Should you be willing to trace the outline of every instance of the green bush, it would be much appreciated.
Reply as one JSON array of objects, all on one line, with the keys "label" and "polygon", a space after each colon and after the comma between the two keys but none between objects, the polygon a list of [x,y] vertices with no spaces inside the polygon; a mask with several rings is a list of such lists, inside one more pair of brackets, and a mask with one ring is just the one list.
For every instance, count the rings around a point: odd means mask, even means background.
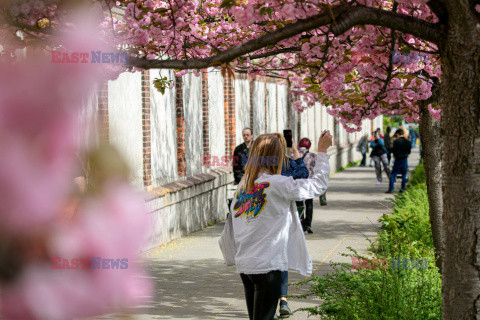
[{"label": "green bush", "polygon": [[[334,272],[320,277],[312,277],[305,281],[311,283],[310,292],[303,296],[317,295],[323,303],[315,308],[305,308],[312,314],[321,315],[323,319],[348,320],[356,319],[363,320],[370,319],[374,320],[407,319],[419,320],[434,319],[441,319],[441,278],[434,262],[434,255],[428,210],[428,202],[423,165],[419,165],[413,173],[408,187],[405,193],[397,195],[394,201],[395,208],[392,213],[383,215],[379,220],[382,225],[377,239],[372,245],[373,258],[362,256],[349,247],[351,252],[343,256],[362,258],[371,261],[375,259],[387,259],[386,268],[359,269],[351,269],[351,264],[334,264]],[[393,269],[391,265],[391,259],[396,257],[412,259],[428,259],[428,269]]]},{"label": "green bush", "polygon": [[411,180],[410,178],[409,185],[411,187],[415,186],[418,184],[425,183],[425,170],[423,164],[423,158],[420,163],[412,173]]},{"label": "green bush", "polygon": [[310,314],[321,315],[323,319],[348,320],[408,319],[414,320],[441,319],[441,282],[436,268],[431,262],[428,269],[391,269],[389,264],[388,269],[371,269],[351,270],[349,264],[341,264],[333,273],[320,277],[314,277],[310,279],[314,283],[311,287],[311,292],[317,295],[323,302],[316,308],[305,308]]},{"label": "green bush", "polygon": [[341,167],[337,169],[337,173],[340,172],[341,172],[347,169],[348,168],[357,166],[361,161],[357,161],[355,162],[351,162],[346,165],[346,167]]},{"label": "green bush", "polygon": [[429,254],[433,249],[433,242],[429,218],[429,210],[427,192],[425,183],[421,183],[409,188],[404,194],[400,194],[395,198],[394,203],[395,207],[392,213],[383,215],[379,220],[382,224],[378,239],[373,248],[377,255],[391,257],[391,256],[400,255],[412,258],[421,258]]}]

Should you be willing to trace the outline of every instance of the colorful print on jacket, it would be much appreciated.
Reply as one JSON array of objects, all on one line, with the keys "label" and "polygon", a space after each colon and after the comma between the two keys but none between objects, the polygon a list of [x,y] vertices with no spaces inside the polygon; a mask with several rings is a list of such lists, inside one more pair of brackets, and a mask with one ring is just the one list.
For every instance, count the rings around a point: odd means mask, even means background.
[{"label": "colorful print on jacket", "polygon": [[245,188],[243,188],[237,193],[236,197],[236,201],[233,210],[237,211],[234,216],[236,218],[240,217],[241,215],[245,215],[248,221],[251,219],[256,218],[264,208],[267,201],[266,198],[265,189],[271,185],[267,182],[262,183],[255,183],[253,192],[247,193]]}]

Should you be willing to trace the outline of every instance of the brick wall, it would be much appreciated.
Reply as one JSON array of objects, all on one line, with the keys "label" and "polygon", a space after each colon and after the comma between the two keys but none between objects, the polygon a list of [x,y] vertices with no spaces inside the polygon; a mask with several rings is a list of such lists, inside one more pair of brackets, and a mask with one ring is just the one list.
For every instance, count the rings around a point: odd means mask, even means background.
[{"label": "brick wall", "polygon": [[209,107],[208,102],[209,98],[208,87],[208,72],[204,71],[202,74],[202,117],[203,123],[202,138],[203,150],[203,154],[210,154],[209,125]]},{"label": "brick wall", "polygon": [[108,102],[108,81],[104,81],[103,83],[99,85],[97,94],[98,104],[98,117],[100,125],[100,141],[104,143],[109,143],[109,125]]},{"label": "brick wall", "polygon": [[149,70],[144,70],[141,77],[142,87],[142,123],[143,149],[143,184],[146,189],[152,186],[152,176],[151,163],[152,159],[151,154],[151,139],[152,135],[151,128],[151,114],[150,91],[150,74]]},{"label": "brick wall", "polygon": [[265,125],[265,133],[268,133],[267,128],[268,128],[267,123],[268,116],[267,111],[267,85],[266,87],[267,81],[267,77],[263,77],[263,81],[265,82],[264,89],[264,107]]},{"label": "brick wall", "polygon": [[[136,156],[135,170],[138,174],[135,178],[135,183],[147,189],[152,188],[152,165],[163,165],[158,163],[152,163],[156,159],[152,159],[152,137],[153,131],[152,106],[156,103],[151,96],[151,75],[149,71],[144,71],[135,80],[137,86],[140,77],[141,81],[141,131],[141,140],[137,140],[139,149],[131,152],[128,156]],[[175,77],[175,88],[170,90],[171,98],[167,100],[169,110],[175,109],[175,119],[169,130],[164,131],[170,135],[170,139],[166,139],[172,144],[172,153],[176,151],[176,160],[174,154],[170,155],[176,163],[177,174],[175,178],[187,176],[186,147],[186,129],[189,129],[185,123],[184,84],[182,77]],[[200,127],[195,129],[195,144],[195,153],[211,153],[217,137],[210,137],[213,129],[209,127],[209,121],[212,116],[218,117],[220,121],[221,114],[209,115],[209,94],[208,90],[209,74],[204,72],[202,76],[201,95],[201,106],[196,102],[195,117],[202,120],[197,122]],[[221,132],[215,134],[225,135],[225,155],[232,155],[236,144],[236,126],[235,85],[235,78],[231,75],[225,75],[223,80],[224,92],[223,103],[224,133],[222,128]],[[250,89],[249,101],[252,107],[246,114],[245,124],[260,131],[257,121],[265,120],[265,132],[267,132],[267,124],[277,123],[273,128],[278,127],[278,122],[282,115],[283,109],[270,110],[272,119],[268,119],[267,106],[267,87],[264,85],[265,94],[260,101],[255,101],[259,108],[264,108],[263,119],[255,119],[261,113],[255,113],[253,107],[255,97],[254,92],[254,81],[258,82],[279,84],[280,78],[259,76],[253,79],[244,74],[236,74],[240,78],[249,81],[245,90]],[[99,86],[97,98],[98,116],[101,127],[101,142],[108,142],[114,140],[111,131],[114,106],[108,104],[114,104],[116,100],[108,96],[109,86],[111,91],[114,86],[119,87],[114,83],[104,82]],[[288,124],[296,133],[297,140],[301,138],[302,130],[308,126],[299,122],[300,117],[295,115],[292,109],[294,103],[297,98],[289,95],[287,103],[289,107],[285,116]],[[270,87],[268,94],[278,96],[276,87]],[[337,136],[341,128],[337,125],[331,127],[333,133]],[[200,87],[196,87],[196,97],[200,92]],[[258,136],[262,132],[254,132],[254,136]],[[134,126],[140,127],[136,120]],[[328,122],[333,122],[330,116]],[[119,128],[118,122],[115,128]],[[373,127],[373,120],[370,125]],[[206,172],[210,169],[206,167]],[[142,153],[140,158],[140,149]]]},{"label": "brick wall", "polygon": [[179,177],[186,177],[186,164],[185,157],[186,153],[185,148],[185,121],[184,117],[183,96],[183,81],[181,77],[175,77],[175,82],[176,98],[175,102],[176,118],[177,147],[177,172]]},{"label": "brick wall", "polygon": [[278,117],[278,111],[279,107],[278,100],[278,83],[279,85],[278,79],[275,78],[274,81],[275,85],[276,83],[275,90],[275,101],[276,99],[275,108],[275,118],[277,131],[280,132]]},{"label": "brick wall", "polygon": [[[250,112],[250,119],[249,126],[253,131],[254,125],[254,100],[254,94],[253,92],[254,88],[254,84],[255,78],[251,78],[249,82],[250,88],[250,107],[251,105]],[[257,135],[258,135],[258,133],[254,133]]]},{"label": "brick wall", "polygon": [[[301,138],[302,126],[302,121],[300,121],[301,119],[301,114],[298,114],[297,120],[298,118],[299,120],[297,122],[298,127],[297,136],[298,134],[297,141],[299,141],[302,137]],[[293,105],[299,98],[297,97],[296,96],[292,102]]]},{"label": "brick wall", "polygon": [[224,79],[224,99],[225,121],[225,155],[232,155],[236,145],[236,128],[235,101],[235,89],[234,78],[226,72]]}]

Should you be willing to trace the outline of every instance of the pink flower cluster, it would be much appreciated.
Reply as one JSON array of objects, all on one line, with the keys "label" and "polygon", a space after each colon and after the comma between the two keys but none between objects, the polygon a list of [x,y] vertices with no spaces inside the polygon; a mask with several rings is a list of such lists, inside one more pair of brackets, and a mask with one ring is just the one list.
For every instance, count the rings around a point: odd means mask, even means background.
[{"label": "pink flower cluster", "polygon": [[[418,119],[417,101],[430,97],[432,78],[441,76],[440,65],[436,56],[436,47],[407,34],[391,48],[390,30],[368,25],[355,27],[340,36],[334,36],[327,26],[299,34],[253,53],[262,54],[285,48],[296,48],[300,50],[275,56],[252,60],[247,56],[232,62],[233,67],[246,68],[251,76],[264,75],[274,72],[288,79],[296,96],[303,96],[302,103],[295,103],[297,111],[321,101],[334,112],[346,129],[358,128],[362,119],[381,114],[401,114],[411,121]],[[180,0],[175,1],[161,0],[116,0],[115,5],[125,9],[124,20],[108,16],[102,25],[104,34],[116,34],[115,42],[128,45],[131,53],[150,59],[197,59],[206,58],[274,31],[296,21],[328,12],[329,6],[344,5],[340,0],[315,0],[311,1],[283,0],[250,0],[230,2],[219,0],[194,1]],[[397,12],[433,23],[438,20],[426,4],[426,0],[408,1],[398,1]],[[399,52],[413,47],[430,53],[424,63],[396,64],[390,68],[392,52]],[[393,1],[360,0],[348,5],[363,5],[383,10],[392,10]],[[177,70],[177,76],[185,75],[186,70]]]},{"label": "pink flower cluster", "polygon": [[[425,63],[394,65],[388,79],[386,71],[392,60],[389,32],[373,26],[354,27],[341,36],[333,36],[325,26],[280,42],[275,46],[258,50],[254,55],[283,48],[300,47],[300,51],[254,60],[247,58],[233,62],[233,66],[246,68],[252,76],[265,75],[273,71],[289,79],[295,96],[303,96],[293,104],[300,111],[319,101],[328,106],[332,115],[338,116],[347,131],[359,130],[362,119],[375,117],[381,114],[403,114],[408,121],[418,120],[417,100],[427,99],[431,94],[432,80],[428,78],[441,76],[440,64],[433,53],[429,56]],[[179,59],[204,58],[264,35],[292,22],[314,16],[327,10],[325,5],[339,5],[340,1],[317,0],[306,2],[291,0],[279,1],[269,0],[249,0],[235,3],[232,7],[221,7],[222,0],[201,1],[142,1],[126,0],[118,2],[127,8],[125,21],[127,42],[135,46],[140,54],[153,58],[161,56]],[[413,1],[399,1],[398,12],[434,23],[436,18],[426,5],[426,0]],[[403,39],[411,46],[434,52],[438,48],[405,34]],[[392,8],[392,1],[361,0],[360,4],[385,9]],[[422,70],[426,71],[429,77],[411,76]],[[398,40],[394,51],[400,51],[405,45]],[[178,71],[177,75],[182,75],[187,71]]]},{"label": "pink flower cluster", "polygon": [[30,64],[0,67],[0,144],[2,151],[0,162],[0,220],[0,241],[6,244],[25,243],[12,248],[9,259],[2,260],[3,265],[18,260],[22,261],[16,275],[7,282],[0,273],[0,314],[6,319],[60,319],[89,316],[105,312],[110,308],[117,308],[139,303],[150,290],[150,285],[139,268],[133,265],[125,270],[61,270],[51,269],[50,256],[72,257],[96,257],[127,258],[131,261],[135,261],[148,225],[143,198],[135,193],[126,182],[113,177],[94,194],[82,195],[80,205],[73,220],[62,219],[66,209],[72,202],[73,178],[81,173],[78,168],[78,115],[82,101],[91,91],[97,73],[78,65]]},{"label": "pink flower cluster", "polygon": [[[151,286],[140,267],[135,264],[149,224],[143,197],[133,190],[126,180],[116,175],[106,175],[93,189],[81,194],[75,186],[74,177],[88,175],[81,170],[80,157],[93,151],[79,148],[79,122],[82,105],[94,89],[96,84],[118,74],[118,70],[110,70],[107,64],[51,64],[48,56],[30,54],[20,63],[0,63],[0,148],[2,152],[0,159],[0,251],[2,267],[0,271],[0,319],[66,319],[91,316],[121,310],[132,305],[137,305],[151,293]],[[127,269],[114,270],[92,269],[51,269],[51,257],[77,258],[98,257],[109,259],[127,259],[131,262]],[[103,41],[95,38],[89,20],[81,14],[82,29],[69,30],[66,36],[57,40],[72,51],[107,50]]]}]

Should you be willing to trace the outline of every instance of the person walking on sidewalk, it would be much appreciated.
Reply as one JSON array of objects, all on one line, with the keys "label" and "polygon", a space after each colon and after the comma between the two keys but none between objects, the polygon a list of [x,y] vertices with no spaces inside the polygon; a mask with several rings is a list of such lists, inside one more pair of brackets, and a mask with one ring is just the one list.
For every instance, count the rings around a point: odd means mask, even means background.
[{"label": "person walking on sidewalk", "polygon": [[233,168],[234,180],[235,180],[234,184],[238,184],[243,176],[244,174],[244,167],[247,162],[250,148],[253,140],[253,134],[251,128],[244,128],[242,131],[242,135],[244,142],[236,147],[234,151],[233,158]]},{"label": "person walking on sidewalk", "polygon": [[391,137],[391,126],[387,126],[384,138],[385,147],[387,151],[387,154],[388,166],[390,166],[391,158],[393,147],[393,141]]},{"label": "person walking on sidewalk", "polygon": [[[254,142],[251,149],[249,160],[245,168],[245,174],[237,188],[229,217],[219,242],[226,264],[231,265],[236,264],[238,272],[243,283],[248,313],[250,320],[273,320],[281,289],[281,271],[296,270],[306,277],[312,273],[312,261],[308,252],[305,237],[293,202],[318,197],[326,191],[330,172],[327,150],[332,144],[332,135],[328,131],[319,140],[317,158],[312,177],[298,180],[280,175],[286,151],[286,143],[284,137],[277,133],[260,135]],[[263,162],[252,164],[254,158],[273,157],[279,161],[275,164]]]},{"label": "person walking on sidewalk", "polygon": [[[369,141],[369,146],[371,146],[375,138],[375,131],[372,131]],[[373,163],[373,159],[370,155],[369,167],[373,167],[374,166]]]},{"label": "person walking on sidewalk", "polygon": [[[283,165],[281,174],[284,176],[291,177],[295,180],[308,178],[309,172],[304,162],[303,158],[296,147],[295,143],[292,138],[292,148],[287,148],[290,154],[292,154],[290,158],[286,157]],[[280,316],[287,316],[292,314],[292,313],[288,305],[287,299],[286,297],[288,293],[288,271],[281,271],[281,291],[279,303],[279,312]],[[299,214],[302,209],[303,211],[303,202],[297,202],[297,213]]]},{"label": "person walking on sidewalk", "polygon": [[[299,152],[308,170],[308,176],[303,178],[307,178],[313,174],[313,169],[315,166],[316,155],[314,153],[310,153],[309,150],[311,146],[311,141],[307,138],[303,138],[298,142],[299,148]],[[303,230],[309,233],[314,233],[311,229],[311,225],[313,217],[313,199],[309,199],[297,202],[297,207],[304,207],[305,213],[305,217],[302,222]]]},{"label": "person walking on sidewalk", "polygon": [[380,185],[382,182],[382,164],[388,179],[391,173],[388,165],[387,154],[387,150],[385,149],[383,140],[378,132],[374,132],[374,138],[371,142],[372,151],[370,155],[374,162],[377,180],[377,185]]},{"label": "person walking on sidewalk", "polygon": [[366,165],[366,157],[368,150],[368,134],[365,134],[360,140],[357,145],[357,151],[361,153],[362,155],[362,160],[360,164],[360,167],[365,167]]},{"label": "person walking on sidewalk", "polygon": [[408,156],[411,152],[411,142],[404,137],[405,130],[399,128],[395,133],[395,137],[397,137],[393,144],[393,154],[395,159],[394,164],[391,175],[390,174],[389,188],[386,193],[393,193],[395,180],[398,173],[402,174],[401,192],[405,191],[406,186],[406,182],[408,167]]}]

